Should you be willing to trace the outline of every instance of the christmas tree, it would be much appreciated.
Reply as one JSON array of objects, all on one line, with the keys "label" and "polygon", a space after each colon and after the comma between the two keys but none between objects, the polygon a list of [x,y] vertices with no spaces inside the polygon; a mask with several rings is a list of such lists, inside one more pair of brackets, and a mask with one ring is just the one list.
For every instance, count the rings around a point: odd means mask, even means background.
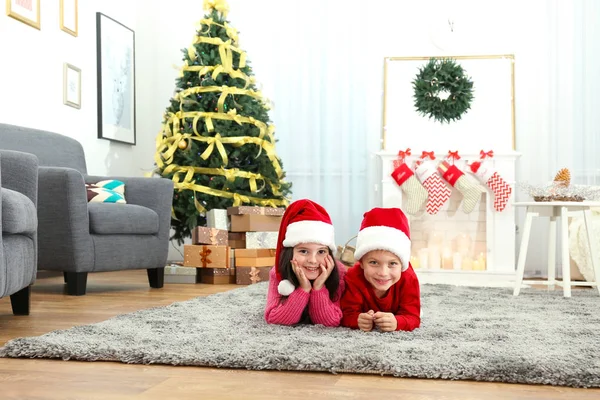
[{"label": "christmas tree", "polygon": [[204,9],[208,12],[201,21],[191,46],[183,51],[183,65],[176,83],[176,90],[164,115],[162,129],[157,138],[156,173],[175,182],[171,224],[174,231],[173,237],[180,245],[194,227],[206,225],[206,211],[241,205],[255,205],[275,207],[286,207],[292,184],[284,182],[285,175],[282,164],[275,151],[274,126],[270,123],[268,102],[256,88],[252,70],[244,52],[238,45],[238,33],[227,21],[228,6],[225,0],[204,0]]}]

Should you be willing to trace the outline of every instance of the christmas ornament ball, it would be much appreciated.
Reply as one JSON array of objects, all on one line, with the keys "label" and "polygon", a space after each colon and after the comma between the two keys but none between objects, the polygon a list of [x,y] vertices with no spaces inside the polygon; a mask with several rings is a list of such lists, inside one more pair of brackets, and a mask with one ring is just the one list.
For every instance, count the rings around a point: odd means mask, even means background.
[{"label": "christmas ornament ball", "polygon": [[178,144],[178,148],[182,150],[186,149],[187,147],[187,142],[185,140],[181,140]]}]

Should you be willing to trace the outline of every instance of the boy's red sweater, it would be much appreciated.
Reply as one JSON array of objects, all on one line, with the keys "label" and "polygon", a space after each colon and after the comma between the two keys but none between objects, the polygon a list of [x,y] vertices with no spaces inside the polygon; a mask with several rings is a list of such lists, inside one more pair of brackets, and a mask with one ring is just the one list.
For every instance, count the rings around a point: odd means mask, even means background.
[{"label": "boy's red sweater", "polygon": [[358,317],[360,313],[364,313],[370,310],[393,313],[398,321],[396,330],[411,331],[420,326],[420,289],[418,279],[411,265],[402,274],[400,280],[391,287],[383,298],[377,298],[371,285],[365,278],[363,270],[358,262],[353,267],[349,268],[345,277],[346,287],[341,302],[343,316],[341,322],[342,326],[358,329]]}]

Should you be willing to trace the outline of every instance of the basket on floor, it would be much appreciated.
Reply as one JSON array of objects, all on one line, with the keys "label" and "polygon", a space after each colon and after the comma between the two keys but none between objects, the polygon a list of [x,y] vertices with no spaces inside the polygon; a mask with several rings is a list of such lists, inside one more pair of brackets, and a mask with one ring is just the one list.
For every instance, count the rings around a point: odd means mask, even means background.
[{"label": "basket on floor", "polygon": [[349,243],[357,238],[356,234],[355,236],[351,238],[342,246],[337,246],[337,250],[336,257],[341,263],[349,267],[353,266],[355,262],[354,254],[355,250],[355,247],[349,245]]}]

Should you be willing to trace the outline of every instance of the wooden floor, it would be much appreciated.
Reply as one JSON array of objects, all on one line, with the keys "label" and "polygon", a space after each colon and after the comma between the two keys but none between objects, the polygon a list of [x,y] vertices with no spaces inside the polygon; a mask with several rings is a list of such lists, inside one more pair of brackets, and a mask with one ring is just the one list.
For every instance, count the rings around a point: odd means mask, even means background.
[{"label": "wooden floor", "polygon": [[[233,370],[191,367],[131,365],[109,362],[81,362],[52,360],[0,359],[0,398],[5,399],[265,399],[366,399],[381,398],[466,400],[471,399],[497,400],[502,399],[600,399],[600,390],[457,381],[407,379],[364,375]],[[15,337],[38,335],[54,330],[101,321],[116,315],[144,308],[164,305],[235,288],[235,285],[166,284],[163,289],[149,289],[145,271],[91,274],[88,279],[88,292],[86,296],[72,297],[63,294],[64,287],[62,275],[39,278],[33,289],[31,316],[12,316],[9,298],[0,299],[0,345]]]}]

